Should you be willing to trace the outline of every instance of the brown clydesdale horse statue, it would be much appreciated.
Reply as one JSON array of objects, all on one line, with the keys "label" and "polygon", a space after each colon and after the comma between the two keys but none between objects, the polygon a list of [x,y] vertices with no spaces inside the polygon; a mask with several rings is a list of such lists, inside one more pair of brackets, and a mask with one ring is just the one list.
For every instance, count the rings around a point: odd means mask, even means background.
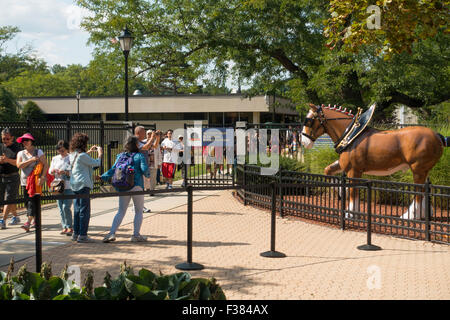
[{"label": "brown clydesdale horse statue", "polygon": [[[415,184],[424,184],[429,172],[438,161],[443,153],[443,149],[447,140],[429,128],[418,126],[414,126],[395,130],[382,131],[368,127],[341,153],[339,159],[325,168],[325,175],[333,175],[344,171],[349,178],[360,178],[363,174],[383,176],[390,175],[397,171],[411,169]],[[317,106],[310,103],[310,109],[305,120],[305,124],[302,131],[302,145],[309,150],[317,138],[326,132],[335,144],[340,140],[347,128],[352,122],[354,117],[351,113],[336,107]],[[415,199],[406,213],[402,215],[402,219],[415,219],[424,218],[425,212],[422,202],[422,196],[416,195]],[[357,210],[359,206],[359,194],[350,188],[349,211]]]}]

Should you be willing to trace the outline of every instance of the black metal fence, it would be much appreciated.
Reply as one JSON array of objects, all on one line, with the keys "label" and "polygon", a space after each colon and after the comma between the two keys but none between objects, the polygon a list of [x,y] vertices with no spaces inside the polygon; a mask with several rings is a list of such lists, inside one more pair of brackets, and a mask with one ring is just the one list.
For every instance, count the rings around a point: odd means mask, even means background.
[{"label": "black metal fence", "polygon": [[[43,150],[50,166],[51,158],[57,155],[56,145],[59,140],[65,140],[69,142],[73,135],[78,132],[86,133],[89,137],[88,145],[97,145],[102,147],[104,151],[101,166],[95,170],[94,175],[100,175],[109,169],[112,165],[117,155],[123,151],[123,142],[129,133],[131,133],[137,124],[133,124],[96,122],[77,122],[68,120],[63,122],[34,122],[29,120],[20,122],[0,122],[0,131],[5,128],[9,128],[16,138],[27,132],[31,133],[36,140],[36,147]],[[94,193],[99,191],[99,188],[102,182],[97,180],[94,185]],[[156,129],[155,123],[150,125],[145,125],[146,129]],[[47,187],[44,187],[44,195],[48,195]],[[23,197],[22,192],[20,189],[20,196]]]},{"label": "black metal fence", "polygon": [[[274,176],[261,176],[259,166],[237,165],[236,180],[238,185],[266,184],[272,182],[277,183],[276,198],[277,212],[282,216],[288,216],[297,217],[336,226],[342,229],[349,229],[366,230],[368,222],[368,213],[371,212],[371,228],[373,232],[411,239],[417,239],[441,243],[450,244],[450,187],[433,185],[428,182],[424,185],[375,180],[357,179],[351,179],[344,176],[329,176],[281,170]],[[271,208],[271,194],[270,188],[254,190],[238,190],[237,193],[244,203],[267,209]],[[349,193],[351,189],[359,195],[359,203],[353,203],[350,208]],[[420,196],[423,200],[416,206],[415,196]],[[413,216],[413,208],[415,204],[415,213]],[[403,216],[409,212],[409,216]]]}]

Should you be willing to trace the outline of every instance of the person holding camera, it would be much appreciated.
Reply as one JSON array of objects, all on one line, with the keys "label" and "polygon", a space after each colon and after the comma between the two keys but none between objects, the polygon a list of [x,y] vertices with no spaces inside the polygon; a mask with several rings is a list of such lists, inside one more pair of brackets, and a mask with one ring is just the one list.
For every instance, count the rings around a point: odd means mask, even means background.
[{"label": "person holding camera", "polygon": [[[101,166],[101,158],[103,154],[103,148],[93,145],[87,152],[87,145],[89,138],[87,134],[83,133],[76,133],[73,137],[70,143],[70,161],[72,168],[70,179],[70,184],[73,192],[77,195],[81,195],[90,194],[90,192],[94,187],[93,168]],[[72,240],[81,243],[94,242],[87,235],[90,219],[91,209],[90,202],[90,198],[77,198],[74,202],[73,233]],[[88,154],[94,152],[98,152],[98,159],[93,158]]]},{"label": "person holding camera", "polygon": [[154,131],[149,129],[147,132],[147,141],[151,141],[151,146],[148,151],[148,163],[150,172],[149,185],[149,190],[155,190],[157,181],[157,174],[158,166],[160,165],[161,157],[160,143],[161,131],[159,130]]}]

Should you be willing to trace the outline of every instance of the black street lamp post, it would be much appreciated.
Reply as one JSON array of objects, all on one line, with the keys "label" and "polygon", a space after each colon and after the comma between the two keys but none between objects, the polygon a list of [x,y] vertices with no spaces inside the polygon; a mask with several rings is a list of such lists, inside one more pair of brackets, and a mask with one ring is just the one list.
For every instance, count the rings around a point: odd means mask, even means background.
[{"label": "black street lamp post", "polygon": [[123,31],[122,35],[119,37],[120,45],[125,57],[125,121],[128,121],[128,67],[128,55],[133,43],[133,37],[130,32],[126,27]]}]

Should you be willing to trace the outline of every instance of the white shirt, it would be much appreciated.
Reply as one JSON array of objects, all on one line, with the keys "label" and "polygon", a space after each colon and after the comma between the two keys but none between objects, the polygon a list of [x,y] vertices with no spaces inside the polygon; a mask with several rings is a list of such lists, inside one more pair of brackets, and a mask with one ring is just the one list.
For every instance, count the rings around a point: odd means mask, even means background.
[{"label": "white shirt", "polygon": [[163,162],[170,163],[177,163],[178,159],[178,153],[181,148],[180,147],[178,142],[166,138],[161,144],[161,148],[165,147],[170,148],[172,149],[170,153],[168,150],[164,150],[163,153]]},{"label": "white shirt", "polygon": [[55,169],[65,171],[70,171],[71,168],[70,163],[70,156],[68,155],[65,157],[63,159],[61,155],[56,155],[58,156],[53,157],[49,170],[49,173],[55,176],[55,178],[61,179],[64,180],[65,184],[65,189],[71,189],[70,182],[70,176],[60,175],[53,172]]}]

